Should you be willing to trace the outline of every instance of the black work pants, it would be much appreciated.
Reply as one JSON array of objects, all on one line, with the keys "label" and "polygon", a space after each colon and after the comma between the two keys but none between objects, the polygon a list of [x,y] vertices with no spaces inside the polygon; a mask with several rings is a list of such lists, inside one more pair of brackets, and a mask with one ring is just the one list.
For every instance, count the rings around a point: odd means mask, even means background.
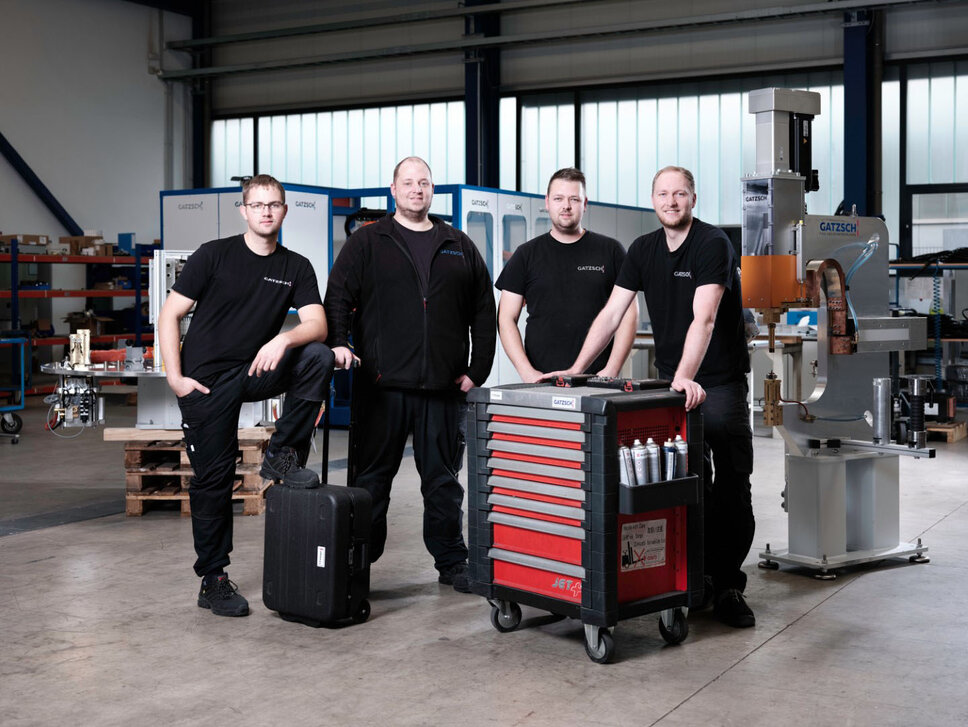
[{"label": "black work pants", "polygon": [[732,588],[744,590],[747,578],[741,566],[751,547],[755,528],[751,497],[750,477],[753,463],[752,433],[749,422],[748,387],[745,379],[706,389],[706,398],[702,406],[704,435],[704,544],[705,574],[711,576],[716,594]]},{"label": "black work pants", "polygon": [[314,424],[321,404],[325,399],[334,364],[333,353],[323,343],[312,343],[288,350],[275,370],[248,376],[249,363],[226,370],[201,381],[211,390],[208,395],[196,390],[178,399],[186,448],[194,472],[189,491],[194,542],[197,559],[193,566],[199,577],[220,570],[230,563],[233,529],[232,498],[238,442],[238,421],[242,403],[262,400],[286,393],[282,416],[278,419],[268,447],[273,450],[286,446],[293,447],[300,455],[303,464],[308,453]]},{"label": "black work pants", "polygon": [[464,397],[460,394],[356,387],[354,391],[354,415],[352,484],[369,490],[373,500],[370,561],[374,562],[382,555],[387,537],[387,519],[392,481],[399,469],[408,435],[412,433],[415,465],[420,475],[424,507],[423,536],[425,547],[433,555],[437,569],[443,569],[467,560],[467,550],[463,536],[463,503],[464,491],[457,478],[464,450],[464,437],[461,427]]}]

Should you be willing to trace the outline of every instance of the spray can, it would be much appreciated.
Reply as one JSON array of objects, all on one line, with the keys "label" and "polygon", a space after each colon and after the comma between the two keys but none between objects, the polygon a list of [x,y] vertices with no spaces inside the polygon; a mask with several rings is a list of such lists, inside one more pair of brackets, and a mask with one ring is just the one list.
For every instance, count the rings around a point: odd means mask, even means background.
[{"label": "spray can", "polygon": [[620,484],[626,486],[634,486],[636,483],[631,451],[629,447],[621,444],[618,449],[619,461],[619,468]]},{"label": "spray can", "polygon": [[663,467],[665,475],[665,479],[673,479],[675,476],[677,450],[670,437],[667,439],[662,448],[663,462]]},{"label": "spray can", "polygon": [[640,440],[635,439],[633,445],[630,450],[633,464],[634,484],[640,485],[649,483],[647,460],[647,446],[643,445]]},{"label": "spray can", "polygon": [[661,479],[661,465],[660,448],[649,436],[645,445],[648,468],[648,478],[645,482],[659,482]]},{"label": "spray can", "polygon": [[675,436],[674,444],[677,454],[676,460],[675,477],[678,478],[686,477],[688,474],[688,445],[682,438],[680,434]]}]

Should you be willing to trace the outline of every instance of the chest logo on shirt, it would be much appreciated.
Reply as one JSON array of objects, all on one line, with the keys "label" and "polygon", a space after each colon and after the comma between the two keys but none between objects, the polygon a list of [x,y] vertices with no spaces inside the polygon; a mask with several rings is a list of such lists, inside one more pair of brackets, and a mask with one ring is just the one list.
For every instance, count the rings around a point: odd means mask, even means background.
[{"label": "chest logo on shirt", "polygon": [[455,250],[441,249],[440,252],[441,254],[445,254],[457,256],[463,256],[463,252],[460,250]]},{"label": "chest logo on shirt", "polygon": [[290,287],[294,286],[292,281],[285,281],[272,278],[268,277],[269,276],[264,276],[264,281],[275,284]]},{"label": "chest logo on shirt", "polygon": [[592,272],[599,272],[603,274],[605,273],[605,265],[600,266],[585,265],[583,266],[578,266],[577,269],[579,272],[583,272],[587,271]]},{"label": "chest logo on shirt", "polygon": [[676,271],[673,273],[674,277],[683,278],[692,278],[691,271]]}]

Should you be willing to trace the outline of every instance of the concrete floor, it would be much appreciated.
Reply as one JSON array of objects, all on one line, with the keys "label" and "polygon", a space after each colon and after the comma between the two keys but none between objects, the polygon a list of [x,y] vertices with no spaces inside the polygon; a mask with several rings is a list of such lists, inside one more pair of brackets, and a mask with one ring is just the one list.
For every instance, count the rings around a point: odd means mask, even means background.
[{"label": "concrete floor", "polygon": [[[232,577],[250,601],[253,613],[245,619],[217,618],[196,606],[190,521],[174,511],[150,511],[142,518],[124,517],[121,444],[103,442],[97,430],[64,442],[41,430],[44,407],[33,401],[19,446],[0,441],[0,714],[4,725],[277,725],[663,725],[955,725],[968,723],[968,520],[968,441],[939,445],[936,461],[902,459],[901,537],[923,538],[933,560],[927,565],[890,564],[856,569],[826,583],[787,569],[776,572],[757,569],[755,553],[768,542],[779,548],[786,543],[786,519],[780,507],[783,447],[779,439],[755,439],[754,504],[758,521],[747,596],[758,617],[755,629],[733,630],[718,623],[708,612],[690,613],[690,637],[679,647],[666,647],[651,616],[621,622],[614,631],[618,663],[597,666],[584,655],[581,624],[526,608],[521,629],[504,635],[492,629],[485,600],[441,586],[420,538],[421,509],[412,458],[407,458],[395,486],[387,553],[372,570],[372,618],[362,626],[316,630],[283,621],[261,604],[263,517],[236,517]],[[345,483],[345,432],[333,432],[331,482]],[[126,426],[134,421],[134,409],[111,407],[109,425]]]}]

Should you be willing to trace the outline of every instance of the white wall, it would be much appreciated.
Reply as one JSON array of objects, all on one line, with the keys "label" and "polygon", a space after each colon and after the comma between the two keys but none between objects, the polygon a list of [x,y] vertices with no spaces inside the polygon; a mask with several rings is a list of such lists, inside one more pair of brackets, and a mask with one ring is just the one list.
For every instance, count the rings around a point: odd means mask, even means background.
[{"label": "white wall", "polygon": [[[1,0],[0,9],[0,68],[4,68],[0,131],[82,228],[102,230],[107,241],[115,241],[118,232],[136,232],[138,242],[149,243],[159,236],[159,190],[165,187],[166,87],[148,69],[159,64],[148,57],[164,45],[160,35],[169,40],[191,37],[190,19],[121,0]],[[67,233],[4,158],[0,157],[0,229],[5,233],[43,233],[55,238]],[[186,169],[190,170],[190,150],[186,148],[187,95],[183,86],[172,88],[172,179],[175,187],[186,187]],[[165,68],[184,67],[185,58],[165,53]]]}]

